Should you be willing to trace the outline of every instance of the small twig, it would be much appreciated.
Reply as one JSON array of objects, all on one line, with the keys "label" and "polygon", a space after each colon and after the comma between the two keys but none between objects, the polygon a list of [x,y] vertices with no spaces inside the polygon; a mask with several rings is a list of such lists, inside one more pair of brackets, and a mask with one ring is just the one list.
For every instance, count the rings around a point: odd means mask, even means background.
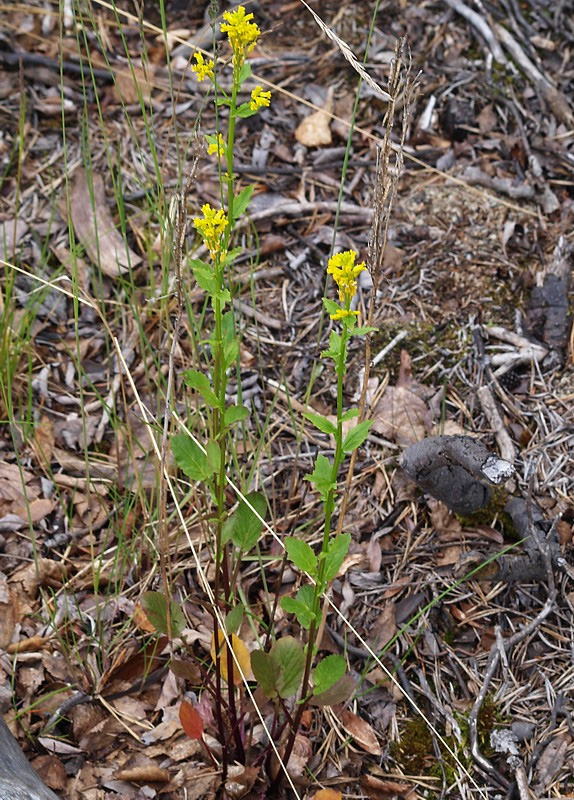
[{"label": "small twig", "polygon": [[486,385],[479,388],[477,395],[484,413],[494,433],[503,459],[512,463],[516,456],[516,450],[511,438],[505,426],[493,394],[489,386]]},{"label": "small twig", "polygon": [[503,51],[491,28],[485,20],[478,14],[459,0],[443,0],[446,4],[469,22],[476,30],[488,45],[496,61],[504,65],[508,63]]}]

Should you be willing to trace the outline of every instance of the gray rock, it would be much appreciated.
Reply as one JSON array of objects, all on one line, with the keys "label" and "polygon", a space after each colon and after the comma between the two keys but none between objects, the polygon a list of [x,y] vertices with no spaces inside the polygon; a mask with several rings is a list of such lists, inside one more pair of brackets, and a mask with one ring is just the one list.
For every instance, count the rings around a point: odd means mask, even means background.
[{"label": "gray rock", "polygon": [[2,718],[0,716],[0,800],[58,800],[58,798],[42,781],[30,764]]}]

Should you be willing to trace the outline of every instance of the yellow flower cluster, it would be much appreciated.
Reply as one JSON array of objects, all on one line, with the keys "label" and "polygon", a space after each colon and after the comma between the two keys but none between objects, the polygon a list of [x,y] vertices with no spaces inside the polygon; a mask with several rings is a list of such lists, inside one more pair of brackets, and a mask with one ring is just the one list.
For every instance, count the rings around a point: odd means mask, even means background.
[{"label": "yellow flower cluster", "polygon": [[212,79],[214,75],[214,61],[210,59],[206,62],[201,52],[196,52],[193,54],[198,64],[192,65],[191,70],[196,73],[198,82],[202,81],[206,78]]},{"label": "yellow flower cluster", "polygon": [[224,139],[221,133],[218,133],[216,140],[209,143],[207,150],[208,155],[217,154],[221,158],[225,157],[226,151],[226,144]]},{"label": "yellow flower cluster", "polygon": [[234,66],[242,66],[246,54],[252,51],[260,34],[260,30],[257,24],[250,22],[253,18],[253,13],[246,14],[244,6],[238,6],[235,10],[224,12],[223,16],[226,21],[221,24],[221,32],[227,33],[229,42],[234,52],[233,59]]},{"label": "yellow flower cluster", "polygon": [[262,107],[267,107],[270,105],[271,93],[272,92],[264,91],[260,85],[258,85],[252,90],[251,95],[250,110],[254,111]]},{"label": "yellow flower cluster", "polygon": [[339,309],[333,314],[329,315],[332,320],[339,320],[353,316],[357,316],[358,312],[350,310],[349,306],[357,290],[357,277],[366,268],[365,263],[355,264],[355,260],[357,255],[355,251],[344,251],[333,256],[329,259],[327,271],[333,278],[338,288],[340,301],[344,303],[344,307]]},{"label": "yellow flower cluster", "polygon": [[204,204],[202,207],[203,219],[198,217],[194,218],[194,226],[200,233],[206,246],[210,252],[211,259],[215,261],[218,255],[225,258],[225,252],[222,248],[222,237],[228,224],[228,220],[222,208],[216,211],[208,204]]}]

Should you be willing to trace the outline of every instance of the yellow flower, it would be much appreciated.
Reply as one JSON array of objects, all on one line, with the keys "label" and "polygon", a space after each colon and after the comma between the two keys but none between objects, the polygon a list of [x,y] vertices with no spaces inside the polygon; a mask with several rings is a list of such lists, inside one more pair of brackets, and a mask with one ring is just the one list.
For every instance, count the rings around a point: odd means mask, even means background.
[{"label": "yellow flower", "polygon": [[200,233],[206,246],[210,252],[211,259],[215,260],[218,255],[225,257],[225,253],[222,249],[222,244],[221,239],[228,224],[228,220],[223,209],[215,210],[208,203],[202,206],[203,219],[198,217],[194,218],[194,226]]},{"label": "yellow flower", "polygon": [[266,107],[270,106],[271,92],[265,92],[259,84],[252,90],[251,95],[250,110],[254,111],[262,107]]},{"label": "yellow flower", "polygon": [[333,256],[329,259],[327,273],[333,276],[333,278],[338,288],[340,301],[348,305],[355,295],[357,288],[357,277],[366,268],[365,263],[355,264],[355,260],[357,255],[355,251],[344,251]]},{"label": "yellow flower", "polygon": [[209,142],[207,150],[208,155],[216,154],[221,158],[225,157],[226,153],[226,144],[224,139],[220,132],[219,134],[218,132],[217,137],[211,136],[207,137]]},{"label": "yellow flower", "polygon": [[350,317],[356,317],[359,315],[359,311],[354,311],[344,308],[339,308],[335,313],[330,315],[330,320],[341,320]]},{"label": "yellow flower", "polygon": [[202,81],[206,78],[212,79],[214,76],[214,61],[210,59],[208,61],[204,61],[204,56],[200,52],[196,52],[193,54],[198,64],[192,65],[191,70],[196,73],[198,82]]},{"label": "yellow flower", "polygon": [[253,18],[253,13],[246,14],[244,6],[238,6],[235,10],[224,12],[223,17],[227,21],[221,24],[221,32],[227,33],[229,42],[234,52],[233,60],[235,67],[243,63],[245,55],[252,51],[260,34],[260,30],[257,24],[250,22]]}]

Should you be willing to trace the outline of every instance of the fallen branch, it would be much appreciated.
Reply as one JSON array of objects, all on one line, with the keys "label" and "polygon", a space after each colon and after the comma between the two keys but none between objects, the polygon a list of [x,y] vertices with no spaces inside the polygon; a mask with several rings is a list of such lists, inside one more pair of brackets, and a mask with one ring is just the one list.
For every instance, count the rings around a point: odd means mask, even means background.
[{"label": "fallen branch", "polygon": [[508,63],[502,49],[491,28],[484,18],[464,4],[461,0],[443,0],[446,4],[469,22],[476,30],[488,45],[496,61],[504,65]]}]

